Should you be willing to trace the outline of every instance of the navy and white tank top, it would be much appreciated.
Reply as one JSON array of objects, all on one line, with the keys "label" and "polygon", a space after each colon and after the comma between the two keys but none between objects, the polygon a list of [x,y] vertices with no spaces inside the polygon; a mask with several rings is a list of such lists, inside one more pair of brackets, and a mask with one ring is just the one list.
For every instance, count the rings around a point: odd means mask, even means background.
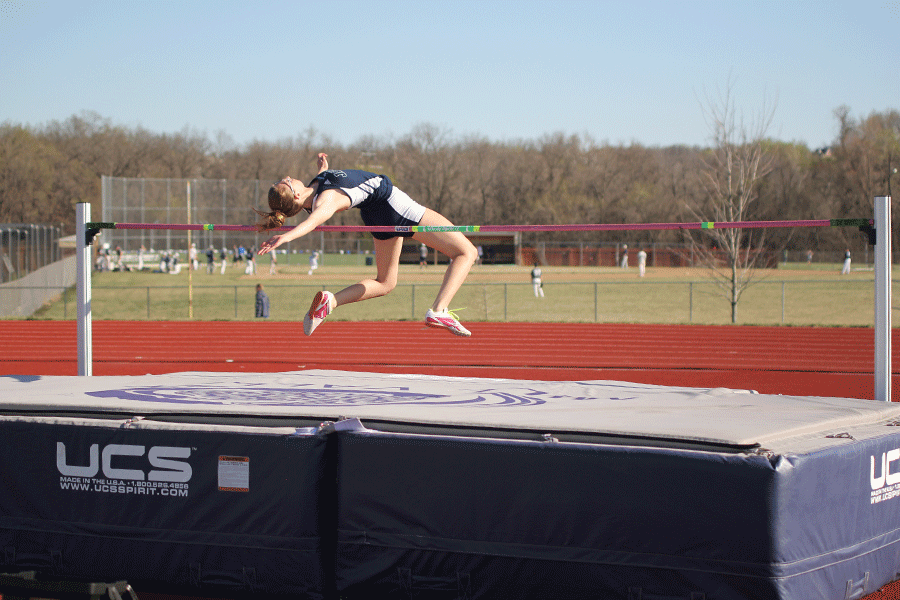
[{"label": "navy and white tank top", "polygon": [[329,189],[339,189],[351,199],[351,207],[361,207],[362,204],[370,201],[375,202],[387,201],[393,190],[393,185],[388,177],[365,171],[348,169],[349,170],[327,170],[317,175],[310,183],[308,187],[317,186],[316,198],[313,199],[313,207],[319,193]]}]

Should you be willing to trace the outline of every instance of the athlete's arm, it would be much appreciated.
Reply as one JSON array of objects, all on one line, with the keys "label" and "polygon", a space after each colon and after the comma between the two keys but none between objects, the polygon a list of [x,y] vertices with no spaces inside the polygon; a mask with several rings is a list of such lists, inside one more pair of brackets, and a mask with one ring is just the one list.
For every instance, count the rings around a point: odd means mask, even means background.
[{"label": "athlete's arm", "polygon": [[310,215],[303,222],[284,234],[274,236],[260,245],[259,254],[264,254],[288,242],[301,237],[311,232],[324,223],[336,213],[350,208],[351,204],[350,198],[338,190],[331,189],[320,193],[314,209]]}]

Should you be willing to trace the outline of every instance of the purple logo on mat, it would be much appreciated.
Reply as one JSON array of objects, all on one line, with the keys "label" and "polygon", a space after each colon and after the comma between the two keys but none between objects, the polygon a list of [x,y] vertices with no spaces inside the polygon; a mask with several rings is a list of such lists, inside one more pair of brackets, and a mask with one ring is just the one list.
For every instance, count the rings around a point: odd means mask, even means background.
[{"label": "purple logo on mat", "polygon": [[182,386],[150,386],[87,392],[93,397],[166,403],[189,404],[274,406],[341,406],[374,405],[444,405],[532,406],[544,404],[546,400],[538,397],[544,395],[540,391],[523,389],[518,393],[496,390],[483,390],[461,394],[447,395],[409,391],[409,388],[387,389],[356,388],[345,386],[301,386],[293,387],[213,386],[186,385]]}]

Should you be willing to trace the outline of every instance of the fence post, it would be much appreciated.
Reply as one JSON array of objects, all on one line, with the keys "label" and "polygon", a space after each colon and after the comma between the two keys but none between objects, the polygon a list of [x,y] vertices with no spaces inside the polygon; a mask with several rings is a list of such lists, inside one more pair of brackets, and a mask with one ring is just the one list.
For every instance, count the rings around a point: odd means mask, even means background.
[{"label": "fence post", "polygon": [[150,286],[147,286],[146,296],[147,312],[147,320],[149,321],[151,318],[151,311]]},{"label": "fence post", "polygon": [[689,323],[693,323],[693,282],[689,282]]},{"label": "fence post", "polygon": [[599,322],[598,303],[598,283],[594,281],[594,312],[595,322]]},{"label": "fence post", "polygon": [[785,320],[785,288],[786,282],[783,281],[781,284],[781,323],[784,324]]}]

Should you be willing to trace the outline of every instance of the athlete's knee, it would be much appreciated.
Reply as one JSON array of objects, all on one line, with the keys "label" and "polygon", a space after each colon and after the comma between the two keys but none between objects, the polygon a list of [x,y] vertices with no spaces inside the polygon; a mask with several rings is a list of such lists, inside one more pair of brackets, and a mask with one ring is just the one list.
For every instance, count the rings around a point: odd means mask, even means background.
[{"label": "athlete's knee", "polygon": [[461,249],[461,251],[457,258],[465,261],[472,265],[477,261],[478,257],[477,249],[470,243],[466,243]]},{"label": "athlete's knee", "polygon": [[397,283],[397,279],[389,279],[384,281],[377,281],[377,285],[373,290],[375,297],[386,295],[395,289]]}]

